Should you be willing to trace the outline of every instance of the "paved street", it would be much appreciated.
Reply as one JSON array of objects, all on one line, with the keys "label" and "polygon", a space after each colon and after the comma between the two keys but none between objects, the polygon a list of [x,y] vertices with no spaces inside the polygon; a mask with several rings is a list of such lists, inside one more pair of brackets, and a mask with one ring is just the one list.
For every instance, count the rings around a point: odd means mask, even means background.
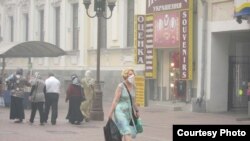
[{"label": "paved street", "polygon": [[[103,132],[102,128],[105,124],[107,119],[105,115],[105,121],[92,121],[78,125],[73,125],[69,124],[65,118],[67,111],[67,104],[63,103],[64,98],[60,98],[59,109],[59,115],[57,123],[54,127],[49,123],[41,127],[39,124],[38,112],[35,119],[35,123],[31,125],[27,122],[30,114],[30,110],[26,110],[25,113],[26,118],[24,123],[19,124],[15,123],[9,119],[9,108],[0,107],[0,141],[12,141],[16,140],[21,141],[53,141],[57,140],[62,141],[78,141],[82,140],[87,141],[104,141]],[[141,116],[144,126],[144,131],[142,134],[138,134],[136,141],[172,141],[172,125],[175,124],[250,124],[250,120],[244,120],[240,121],[236,119],[245,117],[245,114],[219,113],[215,114],[207,113],[196,113],[190,112],[191,104],[179,103],[174,104],[171,102],[151,102],[151,107],[141,108]],[[104,113],[106,114],[108,110],[110,105],[110,101],[105,100],[103,104],[104,108]],[[174,111],[173,108],[175,106],[179,106],[183,109],[179,111]]]}]

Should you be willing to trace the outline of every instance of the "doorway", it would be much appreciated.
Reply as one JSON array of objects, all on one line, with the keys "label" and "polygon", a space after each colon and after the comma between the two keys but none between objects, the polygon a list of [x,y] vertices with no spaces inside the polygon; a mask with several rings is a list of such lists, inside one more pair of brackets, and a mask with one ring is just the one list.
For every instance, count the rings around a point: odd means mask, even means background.
[{"label": "doorway", "polygon": [[234,32],[231,36],[231,40],[230,44],[231,46],[229,49],[229,58],[228,89],[228,110],[244,110],[244,111],[248,109],[248,98],[247,94],[248,82],[250,82],[250,35],[249,37],[250,32],[248,31],[246,32]]},{"label": "doorway", "polygon": [[247,83],[250,82],[250,57],[248,56],[233,56],[229,57],[229,84],[228,99],[228,106],[229,110],[243,110],[247,109],[248,103],[248,98],[246,93],[247,91]]}]

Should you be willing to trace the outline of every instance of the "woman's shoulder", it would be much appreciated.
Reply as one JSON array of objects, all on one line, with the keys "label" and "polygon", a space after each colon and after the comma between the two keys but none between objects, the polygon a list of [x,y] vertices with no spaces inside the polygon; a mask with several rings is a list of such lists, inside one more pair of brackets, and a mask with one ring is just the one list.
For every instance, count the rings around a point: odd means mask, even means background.
[{"label": "woman's shoulder", "polygon": [[118,87],[123,88],[124,87],[124,83],[122,82],[121,81],[118,85]]}]

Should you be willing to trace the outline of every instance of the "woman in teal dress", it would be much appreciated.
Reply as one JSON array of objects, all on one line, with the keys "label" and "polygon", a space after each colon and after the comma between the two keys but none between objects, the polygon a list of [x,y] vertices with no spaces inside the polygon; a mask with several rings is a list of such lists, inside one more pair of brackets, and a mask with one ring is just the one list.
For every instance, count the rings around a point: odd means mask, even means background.
[{"label": "woman in teal dress", "polygon": [[134,101],[135,93],[136,91],[134,81],[135,77],[135,73],[133,69],[131,68],[127,68],[122,71],[122,76],[124,80],[122,83],[118,84],[112,104],[110,110],[109,114],[109,118],[113,118],[112,117],[114,113],[114,119],[117,126],[120,132],[123,136],[123,140],[126,141],[131,141],[133,137],[134,138],[135,138],[136,132],[136,130],[134,126],[129,125],[129,123],[132,118],[132,110],[131,103],[130,99],[129,94],[125,86],[126,85],[132,97],[132,103],[134,111],[133,111],[138,118],[140,116],[139,111],[137,106]]}]

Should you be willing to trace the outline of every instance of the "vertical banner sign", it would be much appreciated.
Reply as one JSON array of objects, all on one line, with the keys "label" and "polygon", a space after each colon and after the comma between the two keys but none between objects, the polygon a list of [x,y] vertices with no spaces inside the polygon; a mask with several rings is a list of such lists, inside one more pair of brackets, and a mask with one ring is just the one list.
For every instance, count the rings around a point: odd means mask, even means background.
[{"label": "vertical banner sign", "polygon": [[147,15],[146,18],[146,30],[145,37],[146,43],[145,60],[145,77],[148,79],[156,79],[156,52],[153,47],[153,36],[154,32],[153,27],[153,19],[154,19],[153,15]]},{"label": "vertical banner sign", "polygon": [[191,80],[192,78],[192,49],[193,39],[192,35],[193,23],[192,17],[193,19],[192,13],[193,15],[193,4],[190,0],[189,3],[189,9],[187,10],[180,11],[180,21],[181,25],[180,32],[180,79],[182,79]]},{"label": "vertical banner sign", "polygon": [[136,101],[136,105],[137,103],[140,107],[144,107],[145,105],[145,94],[144,96],[145,88],[145,80],[144,76],[137,76],[135,77],[136,93],[135,99]]},{"label": "vertical banner sign", "polygon": [[188,53],[189,47],[188,49],[189,43],[188,26],[189,24],[188,19],[189,17],[188,10],[184,10],[186,11],[181,11],[181,25],[180,36],[181,34],[180,39],[181,43],[180,48],[180,75],[181,79],[187,79],[188,77]]},{"label": "vertical banner sign", "polygon": [[134,36],[135,34],[134,42],[136,55],[135,58],[135,63],[138,64],[145,64],[145,16],[143,15],[137,15],[136,17],[135,15],[134,33],[135,31]]}]

